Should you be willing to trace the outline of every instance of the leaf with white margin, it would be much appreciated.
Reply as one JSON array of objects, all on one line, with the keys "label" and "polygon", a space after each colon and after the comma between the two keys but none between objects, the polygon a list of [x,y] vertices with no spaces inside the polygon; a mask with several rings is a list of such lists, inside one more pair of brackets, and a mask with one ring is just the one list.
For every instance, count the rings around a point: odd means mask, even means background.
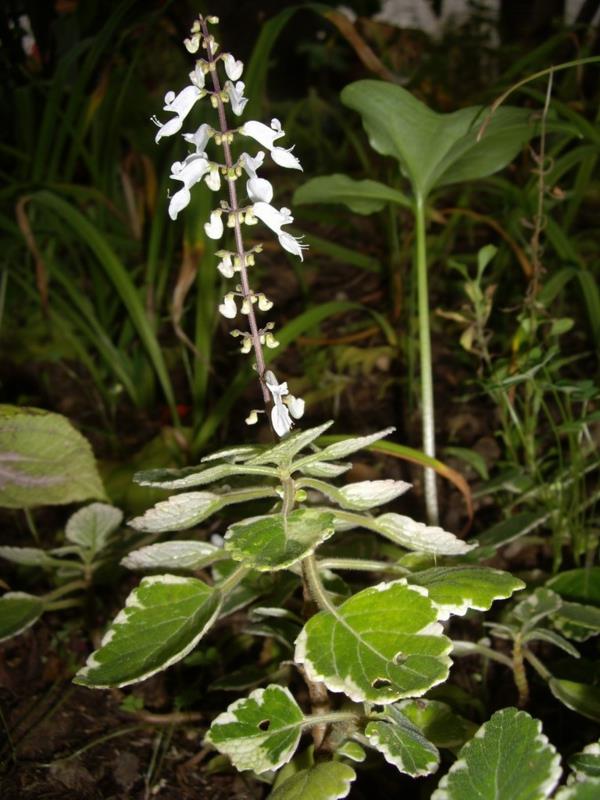
[{"label": "leaf with white margin", "polygon": [[408,585],[403,579],[368,588],[351,597],[333,611],[320,611],[309,620],[296,641],[295,661],[304,666],[310,680],[324,683],[332,692],[343,692],[355,701],[388,704],[401,698],[420,696],[447,678],[451,662],[448,655],[452,647],[451,641],[442,634],[442,627],[437,621],[437,610],[422,587]]},{"label": "leaf with white margin", "polygon": [[438,701],[421,698],[416,700],[403,700],[395,706],[420,729],[427,739],[439,748],[453,749],[461,746],[474,735],[478,728],[474,723],[455,713],[453,709],[445,703]]},{"label": "leaf with white margin", "polygon": [[43,550],[38,548],[26,547],[0,546],[0,558],[3,558],[11,562],[25,566],[42,567],[48,567],[62,565],[61,561],[52,558]]},{"label": "leaf with white margin", "polygon": [[338,464],[329,462],[325,462],[316,461],[301,467],[299,471],[305,475],[318,478],[334,478],[338,477],[351,469],[353,465],[350,463],[342,463]]},{"label": "leaf with white margin", "polygon": [[412,574],[406,577],[409,582],[423,586],[427,589],[430,598],[439,610],[439,620],[446,620],[452,615],[464,615],[470,608],[482,611],[488,610],[495,600],[509,598],[514,592],[525,588],[525,583],[509,573],[486,567],[457,566],[455,567],[436,567]]},{"label": "leaf with white margin", "polygon": [[195,570],[227,557],[221,548],[206,542],[191,540],[177,540],[149,545],[131,552],[119,562],[125,567],[132,570],[158,569],[171,570]]},{"label": "leaf with white margin", "polygon": [[582,642],[592,637],[597,636],[600,631],[600,608],[593,606],[570,602],[563,602],[560,608],[556,613],[552,614],[551,620],[553,625],[567,637],[576,641]]},{"label": "leaf with white margin", "polygon": [[590,779],[589,778],[582,782],[578,782],[561,788],[554,797],[554,800],[597,800],[600,796],[600,780]]},{"label": "leaf with white margin", "polygon": [[277,570],[285,568],[312,553],[316,547],[334,533],[333,514],[306,508],[299,508],[287,515],[277,514],[251,518],[230,526],[225,535],[225,548],[235,560],[243,562],[247,566],[260,571]]},{"label": "leaf with white margin", "polygon": [[343,744],[336,748],[336,755],[339,757],[344,757],[361,764],[366,758],[366,753],[363,747],[358,742],[347,740]]},{"label": "leaf with white margin", "polygon": [[505,708],[493,714],[489,721],[483,724],[474,737],[463,746],[456,761],[442,779],[431,800],[538,800],[543,800],[551,795],[561,776],[560,757],[543,733],[541,723],[524,712],[513,708]]},{"label": "leaf with white margin", "polygon": [[408,718],[402,714],[398,708],[392,705],[386,708],[382,715],[384,719],[369,722],[365,729],[365,735],[371,745],[383,755],[386,761],[394,766],[401,772],[416,777],[432,774],[438,769],[440,758],[438,750]]},{"label": "leaf with white margin", "polygon": [[308,769],[300,770],[282,783],[268,796],[268,800],[336,800],[347,797],[350,791],[352,782],[357,778],[354,770],[349,765],[334,761],[328,761],[316,765]]},{"label": "leaf with white margin", "polygon": [[459,539],[453,534],[437,526],[429,526],[424,523],[418,522],[409,517],[395,513],[387,513],[375,518],[353,514],[350,521],[350,514],[340,515],[341,519],[353,522],[355,526],[363,527],[375,531],[394,543],[411,550],[439,555],[460,555],[468,552],[477,546],[477,542],[467,542]]},{"label": "leaf with white margin", "polygon": [[555,631],[545,628],[536,628],[521,637],[524,644],[534,641],[542,641],[553,645],[561,649],[574,658],[580,658],[580,653],[568,640]]},{"label": "leaf with white margin", "polygon": [[163,489],[176,490],[209,484],[229,477],[243,475],[277,477],[277,471],[271,467],[248,466],[244,464],[229,464],[225,463],[203,468],[196,466],[178,470],[174,469],[157,469],[138,472],[134,474],[133,480],[140,485]]},{"label": "leaf with white margin", "polygon": [[66,539],[89,551],[93,555],[101,551],[106,545],[111,535],[119,528],[123,520],[123,512],[119,509],[106,503],[93,503],[80,509],[69,518],[65,530]]},{"label": "leaf with white margin", "polygon": [[246,463],[250,465],[273,464],[280,465],[289,462],[293,457],[297,453],[309,445],[326,431],[333,423],[333,421],[329,421],[321,425],[307,430],[299,430],[287,436],[275,446],[256,456]]},{"label": "leaf with white margin", "polygon": [[542,587],[537,589],[531,594],[515,606],[511,615],[521,623],[523,632],[530,630],[546,617],[558,610],[562,606],[562,602],[561,596],[551,590]]},{"label": "leaf with white margin", "polygon": [[585,746],[583,751],[577,753],[570,757],[568,761],[569,766],[576,774],[577,780],[582,780],[587,777],[600,779],[600,742],[594,742]]},{"label": "leaf with white margin", "polygon": [[24,632],[33,625],[45,611],[45,604],[41,598],[22,592],[9,592],[0,597],[0,642]]},{"label": "leaf with white margin", "polygon": [[267,688],[254,690],[248,697],[236,701],[214,720],[204,741],[212,745],[220,752],[227,755],[238,770],[252,770],[258,774],[271,770],[276,770],[291,759],[299,743],[305,718],[303,713],[287,688],[270,684]]},{"label": "leaf with white margin", "polygon": [[229,504],[245,502],[256,499],[277,496],[275,490],[266,487],[244,489],[222,495],[209,492],[191,492],[174,495],[150,508],[142,515],[131,520],[128,524],[138,530],[155,533],[186,529],[195,526]]},{"label": "leaf with white margin", "polygon": [[391,479],[387,480],[368,480],[355,483],[339,488],[322,481],[309,478],[298,480],[297,486],[314,489],[325,495],[342,508],[359,511],[368,509],[391,502],[411,488],[411,484]]},{"label": "leaf with white margin", "polygon": [[167,574],[144,578],[136,589],[128,596],[125,607],[117,616],[102,640],[100,648],[89,657],[85,666],[76,674],[75,683],[96,688],[118,687],[141,681],[181,660],[194,648],[216,619],[221,603],[221,594],[198,579]]},{"label": "leaf with white margin", "polygon": [[233,463],[238,462],[242,462],[248,460],[261,452],[259,447],[252,445],[239,445],[241,446],[228,447],[207,455],[200,459],[202,463],[210,462],[220,460],[225,460]]},{"label": "leaf with white margin", "polygon": [[347,438],[329,445],[323,449],[306,456],[293,464],[292,469],[294,470],[316,461],[327,461],[345,457],[359,450],[367,447],[395,431],[395,427],[389,427],[369,435],[358,437]]}]

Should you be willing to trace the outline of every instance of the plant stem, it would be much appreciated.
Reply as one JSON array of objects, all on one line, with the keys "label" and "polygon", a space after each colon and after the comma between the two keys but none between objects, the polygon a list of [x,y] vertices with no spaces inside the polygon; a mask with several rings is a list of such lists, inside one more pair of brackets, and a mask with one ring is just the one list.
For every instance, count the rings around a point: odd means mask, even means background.
[{"label": "plant stem", "polygon": [[221,593],[226,594],[231,591],[240,583],[250,570],[246,566],[241,565],[222,581],[215,586]]},{"label": "plant stem", "polygon": [[310,594],[315,603],[323,610],[327,611],[336,615],[337,611],[330,599],[321,581],[317,562],[314,555],[310,555],[302,560],[302,570],[306,585],[308,586]]},{"label": "plant stem", "polygon": [[40,540],[39,534],[36,526],[34,518],[30,509],[26,507],[23,509],[25,517],[29,530],[33,537],[36,543],[39,544]]},{"label": "plant stem", "polygon": [[541,678],[547,682],[551,680],[553,676],[550,672],[534,654],[526,647],[524,651],[525,660],[528,661],[540,676]]},{"label": "plant stem", "polygon": [[303,724],[303,728],[305,726],[325,725],[336,722],[356,720],[360,717],[358,713],[347,711],[342,711],[336,712],[332,711],[327,713],[319,714],[307,715]]},{"label": "plant stem", "polygon": [[234,221],[234,231],[236,247],[239,260],[242,294],[249,308],[248,319],[256,361],[256,367],[265,405],[270,405],[270,397],[264,377],[265,369],[265,361],[257,323],[252,301],[252,292],[249,285],[243,240],[239,215],[239,208],[235,179],[229,176],[233,163],[230,146],[226,135],[229,130],[223,101],[221,97],[221,88],[216,66],[210,43],[210,35],[204,18],[200,17],[200,21],[206,47],[207,56],[215,94],[218,104],[217,108],[221,133],[223,134],[222,144],[225,162],[228,171],[227,182],[229,190],[230,206]]},{"label": "plant stem", "polygon": [[476,642],[453,640],[453,656],[459,657],[464,656],[479,655],[502,664],[512,670],[513,666],[512,660],[504,654],[496,651],[491,648]]},{"label": "plant stem", "polygon": [[[424,453],[435,459],[435,432],[432,363],[429,314],[429,304],[424,200],[421,195],[417,195],[415,206],[416,238],[416,260],[418,295],[418,314],[419,336],[422,431],[422,445]],[[436,477],[435,470],[426,467],[424,474],[424,492],[427,520],[430,525],[437,525],[439,518]]]},{"label": "plant stem", "polygon": [[323,569],[340,570],[350,570],[376,572],[397,572],[401,574],[406,574],[411,571],[397,564],[389,562],[356,558],[330,558],[326,559],[322,559],[319,563]]},{"label": "plant stem", "polygon": [[88,588],[88,581],[78,579],[63,585],[48,593],[41,598],[45,603],[52,603],[62,596],[78,590]]},{"label": "plant stem", "polygon": [[519,634],[514,638],[513,649],[513,671],[514,681],[518,691],[518,706],[522,708],[527,704],[529,697],[529,687],[524,662],[524,656],[521,635]]},{"label": "plant stem", "polygon": [[46,606],[46,611],[52,611],[61,610],[78,606],[82,605],[82,598],[68,598],[66,599],[52,602]]}]

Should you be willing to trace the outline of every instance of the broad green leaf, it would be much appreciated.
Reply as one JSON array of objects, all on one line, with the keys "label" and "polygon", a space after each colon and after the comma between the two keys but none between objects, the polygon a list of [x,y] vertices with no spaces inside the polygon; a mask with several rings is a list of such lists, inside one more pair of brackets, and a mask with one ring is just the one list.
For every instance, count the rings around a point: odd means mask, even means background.
[{"label": "broad green leaf", "polygon": [[134,481],[140,485],[158,488],[176,490],[204,485],[234,476],[243,475],[253,475],[277,477],[277,471],[272,468],[246,465],[242,464],[220,464],[205,468],[196,466],[183,469],[159,469],[137,472],[134,476]]},{"label": "broad green leaf", "polygon": [[111,534],[115,532],[122,523],[123,519],[122,511],[110,505],[102,503],[93,503],[75,512],[69,519],[65,529],[66,539],[89,551],[93,555],[101,551],[106,545]]},{"label": "broad green leaf", "polygon": [[585,641],[590,638],[597,635],[600,631],[600,608],[593,606],[585,605],[577,603],[563,602],[558,610],[551,617],[553,625],[567,637],[576,641]]},{"label": "broad green leaf", "polygon": [[565,571],[558,574],[546,582],[546,586],[561,595],[565,600],[582,603],[588,603],[592,605],[600,605],[600,567],[593,566]]},{"label": "broad green leaf", "polygon": [[356,777],[354,770],[348,765],[340,762],[328,761],[316,765],[308,769],[301,770],[286,780],[269,795],[268,800],[337,800],[348,796],[352,783]]},{"label": "broad green leaf", "polygon": [[366,757],[366,753],[363,747],[355,741],[347,740],[336,749],[337,756],[347,758],[357,763],[361,763],[365,761]]},{"label": "broad green leaf", "polygon": [[222,495],[205,491],[191,492],[174,495],[150,508],[142,515],[131,520],[128,525],[136,529],[149,532],[164,532],[187,529],[196,525],[208,518],[227,505],[234,503],[239,503],[262,498],[277,496],[275,490],[264,487],[242,489]]},{"label": "broad green leaf", "polygon": [[584,747],[583,751],[577,753],[570,757],[568,762],[569,766],[576,774],[578,780],[587,777],[600,779],[600,742],[594,742]]},{"label": "broad green leaf", "polygon": [[288,463],[296,454],[316,440],[320,436],[333,425],[333,421],[329,421],[319,426],[306,430],[298,430],[290,434],[283,439],[276,445],[254,457],[248,463],[248,465],[257,465],[268,464],[283,465]]},{"label": "broad green leaf", "polygon": [[323,449],[302,458],[292,464],[293,471],[313,462],[328,461],[343,458],[361,449],[365,448],[383,438],[391,434],[395,429],[393,426],[387,428],[366,436],[347,438],[329,445]]},{"label": "broad green leaf", "polygon": [[391,703],[403,697],[421,696],[430,688],[446,679],[451,662],[448,656],[452,646],[450,640],[442,635],[442,627],[437,621],[436,609],[421,587],[409,586],[404,579],[365,589],[344,602],[332,612],[322,610],[310,619],[297,639],[295,660],[303,665],[310,679],[323,682],[333,692],[343,692],[356,702]]},{"label": "broad green leaf", "polygon": [[29,508],[42,505],[59,505],[105,497],[104,489],[97,471],[92,449],[86,439],[61,415],[33,408],[18,408],[7,405],[0,405],[0,506],[12,508]]},{"label": "broad green leaf", "polygon": [[425,737],[438,748],[444,748],[453,749],[461,746],[474,735],[477,729],[476,725],[458,714],[447,704],[439,701],[421,698],[417,700],[406,700],[396,704],[400,711],[420,729]]},{"label": "broad green leaf", "polygon": [[525,588],[524,582],[509,573],[486,567],[455,566],[457,567],[438,567],[411,574],[406,580],[425,587],[431,600],[439,609],[439,619],[444,620],[453,615],[464,615],[470,608],[482,611],[488,610],[496,599],[508,599],[514,592]]},{"label": "broad green leaf", "polygon": [[401,481],[391,480],[370,480],[353,483],[340,488],[331,485],[322,481],[309,478],[297,481],[299,486],[315,489],[331,499],[342,508],[354,510],[367,510],[390,502],[403,494],[410,488],[411,484]]},{"label": "broad green leaf", "polygon": [[554,797],[554,800],[597,800],[600,796],[600,780],[596,780],[588,778],[581,782],[577,782],[567,786],[561,787]]},{"label": "broad green leaf", "polygon": [[542,588],[538,588],[531,594],[517,605],[512,612],[512,616],[518,620],[522,625],[522,630],[525,632],[532,629],[541,621],[558,610],[562,606],[562,601],[559,595],[548,589]]},{"label": "broad green leaf", "polygon": [[432,800],[514,800],[542,800],[549,797],[561,776],[560,757],[542,732],[541,723],[522,711],[512,708],[507,708],[495,713],[463,747],[457,760],[442,779],[437,790],[432,794]]},{"label": "broad green leaf", "polygon": [[170,570],[195,570],[208,565],[221,558],[225,557],[221,548],[206,542],[182,540],[160,543],[143,547],[130,553],[120,561],[124,567],[133,570],[157,569]]},{"label": "broad green leaf", "polygon": [[77,673],[75,683],[97,688],[122,686],[141,681],[183,659],[196,645],[213,623],[219,612],[221,600],[219,593],[199,580],[167,574],[144,578],[138,587],[128,596],[125,607],[117,616],[102,640],[100,648],[89,657],[86,666]]},{"label": "broad green leaf", "polygon": [[412,201],[399,191],[379,182],[368,179],[359,181],[342,174],[334,174],[314,178],[309,180],[294,192],[294,204],[330,203],[343,204],[356,213],[363,214],[369,214],[380,211],[389,203],[394,203],[412,209]]},{"label": "broad green leaf", "polygon": [[248,519],[231,526],[225,534],[225,548],[235,560],[243,562],[247,566],[262,571],[283,569],[312,553],[316,547],[334,533],[333,515],[327,512],[301,508],[293,511],[287,516],[281,514],[267,515]]},{"label": "broad green leaf", "polygon": [[387,762],[396,767],[399,771],[415,777],[431,774],[437,770],[439,765],[439,753],[437,749],[409,719],[396,707],[391,704],[383,713],[384,719],[370,722],[366,726],[365,735],[371,745],[382,753]]},{"label": "broad green leaf", "polygon": [[461,539],[437,526],[428,526],[409,517],[394,513],[388,513],[373,519],[365,518],[364,526],[376,531],[394,543],[411,550],[439,555],[459,555],[468,552],[475,547],[477,543],[469,543]]},{"label": "broad green leaf", "polygon": [[521,638],[524,643],[535,641],[542,641],[553,645],[560,648],[568,654],[575,658],[580,658],[580,653],[569,641],[555,631],[544,628],[535,628]]},{"label": "broad green leaf", "polygon": [[57,559],[53,559],[43,550],[38,548],[26,547],[0,546],[0,557],[17,564],[28,566],[47,567],[56,566],[62,563]]},{"label": "broad green leaf", "polygon": [[41,598],[22,592],[9,592],[0,597],[0,641],[13,637],[23,632],[33,625],[45,610],[45,604]]},{"label": "broad green leaf", "polygon": [[563,680],[555,678],[551,678],[548,685],[553,695],[566,706],[580,714],[593,720],[600,723],[600,688],[596,686],[567,680]]},{"label": "broad green leaf", "polygon": [[486,115],[483,107],[464,108],[449,114],[440,114],[433,111],[400,86],[380,81],[362,80],[349,85],[341,93],[343,103],[360,113],[371,145],[378,153],[396,158],[410,181],[416,195],[426,197],[434,187],[488,176],[506,166],[517,154],[533,133],[527,111],[506,106],[496,110],[481,140],[477,142],[477,135]]},{"label": "broad green leaf", "polygon": [[263,689],[257,689],[246,698],[236,701],[214,720],[206,737],[205,741],[230,758],[234,766],[240,771],[251,770],[259,774],[271,770],[276,770],[291,759],[299,743],[305,718],[301,710],[287,688],[276,685],[271,685]]}]

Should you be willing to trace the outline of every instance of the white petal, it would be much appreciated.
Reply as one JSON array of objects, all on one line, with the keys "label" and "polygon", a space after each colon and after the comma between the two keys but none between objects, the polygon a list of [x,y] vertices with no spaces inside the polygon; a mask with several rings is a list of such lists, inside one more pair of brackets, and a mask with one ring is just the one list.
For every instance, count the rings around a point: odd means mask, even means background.
[{"label": "white petal", "polygon": [[274,232],[279,235],[281,231],[281,226],[286,223],[287,218],[271,205],[260,200],[253,205],[253,214],[272,230]]},{"label": "white petal", "polygon": [[236,317],[237,313],[237,309],[236,304],[231,294],[226,294],[223,300],[223,303],[219,305],[218,309],[221,314],[227,318],[232,319]]},{"label": "white petal", "polygon": [[286,404],[290,412],[291,416],[295,419],[299,419],[303,416],[305,409],[305,401],[301,398],[297,398],[291,395],[286,398],[287,403]]},{"label": "white petal", "polygon": [[195,86],[191,85],[184,88],[178,95],[174,96],[174,92],[169,92],[165,97],[166,103],[163,110],[171,111],[181,117],[181,122],[185,118],[200,96],[200,90]]},{"label": "white petal", "polygon": [[252,203],[253,202],[262,201],[260,202],[270,203],[273,197],[273,188],[270,182],[265,179],[254,177],[247,181],[246,186],[248,196]]},{"label": "white petal", "polygon": [[195,69],[189,75],[191,83],[199,89],[203,89],[205,86],[205,74],[202,69],[199,62],[197,63]]},{"label": "white petal", "polygon": [[243,159],[242,163],[245,171],[249,178],[253,178],[257,177],[257,171],[263,164],[265,155],[263,151],[259,151],[254,158],[244,152],[241,157]]},{"label": "white petal", "polygon": [[207,143],[209,139],[210,126],[204,122],[194,133],[184,133],[183,138],[188,142],[195,145],[197,154],[203,154]]},{"label": "white petal", "polygon": [[233,265],[229,258],[229,261],[223,260],[217,264],[217,268],[222,275],[227,278],[232,278],[235,273]]},{"label": "white petal", "polygon": [[290,431],[293,423],[287,408],[280,402],[276,403],[271,410],[271,419],[273,427],[278,436],[282,437]]},{"label": "white petal", "polygon": [[240,133],[246,136],[249,136],[254,139],[260,144],[270,150],[273,148],[275,140],[283,136],[284,132],[279,129],[275,130],[261,122],[249,120],[240,129]]},{"label": "white petal", "polygon": [[248,99],[243,96],[245,85],[242,81],[238,81],[235,85],[230,81],[227,81],[224,86],[228,93],[232,110],[237,116],[241,115]]},{"label": "white petal", "polygon": [[258,421],[258,411],[254,409],[252,410],[251,410],[248,416],[245,420],[246,425],[253,425],[257,423]]},{"label": "white petal", "polygon": [[308,248],[308,245],[302,244],[299,237],[295,237],[286,232],[279,232],[278,238],[281,245],[285,250],[297,256],[303,261],[303,250]]},{"label": "white petal", "polygon": [[214,239],[219,239],[222,237],[224,230],[223,223],[221,219],[221,216],[217,211],[212,211],[209,223],[204,223],[204,229],[208,237]]},{"label": "white petal", "polygon": [[221,181],[220,176],[218,169],[211,169],[205,180],[206,185],[213,191],[219,191],[221,185]]},{"label": "white petal", "polygon": [[283,396],[288,394],[288,387],[286,382],[279,384],[273,372],[269,370],[265,374],[265,383],[273,398],[274,402],[280,401]]},{"label": "white petal", "polygon": [[224,64],[226,74],[231,81],[236,81],[241,77],[243,70],[243,62],[236,60],[232,54],[228,53],[224,53],[222,57]]},{"label": "white petal", "polygon": [[200,42],[200,37],[197,33],[190,38],[184,40],[184,45],[188,51],[193,54],[197,52],[199,48]]},{"label": "white petal", "polygon": [[191,198],[189,189],[184,186],[171,197],[168,210],[168,214],[172,220],[176,220],[178,213],[186,207],[189,203]]},{"label": "white petal", "polygon": [[158,143],[161,138],[175,134],[181,129],[183,122],[182,118],[175,116],[167,122],[160,126],[155,138],[155,142]]},{"label": "white petal", "polygon": [[176,162],[172,165],[170,178],[181,181],[189,189],[201,180],[209,169],[209,162],[205,158],[194,155],[190,157],[184,162]]},{"label": "white petal", "polygon": [[287,149],[280,147],[274,147],[271,151],[271,156],[273,159],[279,166],[287,168],[302,170],[300,162],[293,154],[291,148]]}]

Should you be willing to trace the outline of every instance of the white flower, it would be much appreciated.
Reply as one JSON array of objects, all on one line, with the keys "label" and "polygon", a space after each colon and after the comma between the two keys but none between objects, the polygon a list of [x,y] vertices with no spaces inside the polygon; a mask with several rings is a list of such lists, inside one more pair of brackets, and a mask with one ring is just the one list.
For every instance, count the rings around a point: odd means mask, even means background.
[{"label": "white flower", "polygon": [[243,167],[249,178],[257,178],[257,171],[263,164],[265,155],[263,151],[259,151],[254,158],[247,153],[243,153],[240,158],[242,162]]},{"label": "white flower", "polygon": [[222,258],[222,260],[218,263],[217,268],[222,275],[227,278],[232,278],[235,272],[232,261],[231,254],[227,252]]},{"label": "white flower", "polygon": [[184,184],[183,188],[174,194],[171,198],[168,211],[170,218],[175,220],[179,212],[185,208],[190,202],[190,191],[191,187],[200,181],[205,173],[209,170],[209,162],[204,157],[194,155],[189,157],[183,162],[174,162],[171,168],[171,179],[180,181]]},{"label": "white flower", "polygon": [[253,425],[257,423],[258,421],[258,416],[259,410],[255,409],[252,409],[249,414],[247,418],[245,419],[245,423],[248,425]]},{"label": "white flower", "polygon": [[284,398],[283,402],[285,403],[289,410],[291,415],[294,419],[299,419],[303,416],[305,409],[305,401],[301,398],[297,398],[289,393],[288,396]]},{"label": "white flower", "polygon": [[238,81],[235,85],[230,81],[226,81],[223,88],[227,91],[233,113],[238,116],[242,114],[248,99],[243,96],[245,85],[242,81]]},{"label": "white flower", "polygon": [[243,70],[243,62],[235,59],[233,55],[229,53],[222,54],[222,59],[225,67],[225,71],[228,77],[232,81],[236,81],[241,77]]},{"label": "white flower", "polygon": [[205,181],[206,185],[213,191],[218,191],[221,186],[221,181],[219,169],[216,164],[212,163],[210,166],[210,170],[208,175],[206,176]]},{"label": "white flower", "polygon": [[196,33],[191,37],[184,40],[184,45],[188,51],[193,54],[197,52],[199,48],[200,44],[200,35]]},{"label": "white flower", "polygon": [[193,106],[200,97],[202,92],[194,85],[185,87],[177,96],[172,90],[165,95],[165,103],[163,110],[174,113],[176,116],[169,120],[167,123],[163,124],[155,118],[152,120],[158,125],[159,130],[155,138],[156,143],[163,137],[172,135],[180,130],[185,119]]},{"label": "white flower", "polygon": [[273,306],[273,302],[266,297],[262,292],[257,295],[258,301],[258,306],[261,311],[266,311],[270,310]]},{"label": "white flower", "polygon": [[303,259],[302,251],[308,247],[301,243],[301,239],[281,230],[282,226],[293,222],[293,218],[288,208],[282,207],[279,211],[272,206],[265,202],[256,202],[253,206],[253,214],[271,229],[277,236],[282,247],[287,251],[298,256]]},{"label": "white flower", "polygon": [[219,239],[223,236],[224,228],[221,216],[221,210],[211,211],[210,221],[204,224],[204,230],[209,238],[215,239]]},{"label": "white flower", "polygon": [[238,130],[243,135],[248,136],[254,139],[260,144],[270,150],[274,147],[274,141],[285,135],[285,134],[278,119],[273,119],[270,127],[258,121],[249,120]]},{"label": "white flower", "polygon": [[188,142],[192,144],[196,147],[196,153],[200,155],[204,155],[205,148],[212,131],[211,127],[207,124],[203,122],[194,133],[184,133],[183,138]]},{"label": "white flower", "polygon": [[199,89],[204,89],[205,85],[205,74],[202,68],[202,61],[197,61],[194,69],[189,75],[191,83]]},{"label": "white flower", "polygon": [[274,429],[278,436],[282,437],[291,430],[293,423],[289,412],[283,401],[283,397],[288,394],[288,387],[286,382],[279,384],[275,376],[270,370],[265,373],[265,381],[267,388],[271,394],[273,401],[273,407],[271,410],[271,421]]},{"label": "white flower", "polygon": [[218,309],[221,314],[225,317],[231,319],[235,318],[237,314],[237,307],[235,302],[233,293],[229,293],[224,296],[223,303],[219,305]]},{"label": "white flower", "polygon": [[270,203],[273,198],[273,185],[267,180],[259,177],[249,178],[246,184],[246,188],[248,196],[251,202],[261,202]]},{"label": "white flower", "polygon": [[292,153],[292,148],[287,149],[280,147],[274,147],[271,151],[271,156],[278,165],[286,168],[297,169],[302,171],[302,167],[299,161]]}]

